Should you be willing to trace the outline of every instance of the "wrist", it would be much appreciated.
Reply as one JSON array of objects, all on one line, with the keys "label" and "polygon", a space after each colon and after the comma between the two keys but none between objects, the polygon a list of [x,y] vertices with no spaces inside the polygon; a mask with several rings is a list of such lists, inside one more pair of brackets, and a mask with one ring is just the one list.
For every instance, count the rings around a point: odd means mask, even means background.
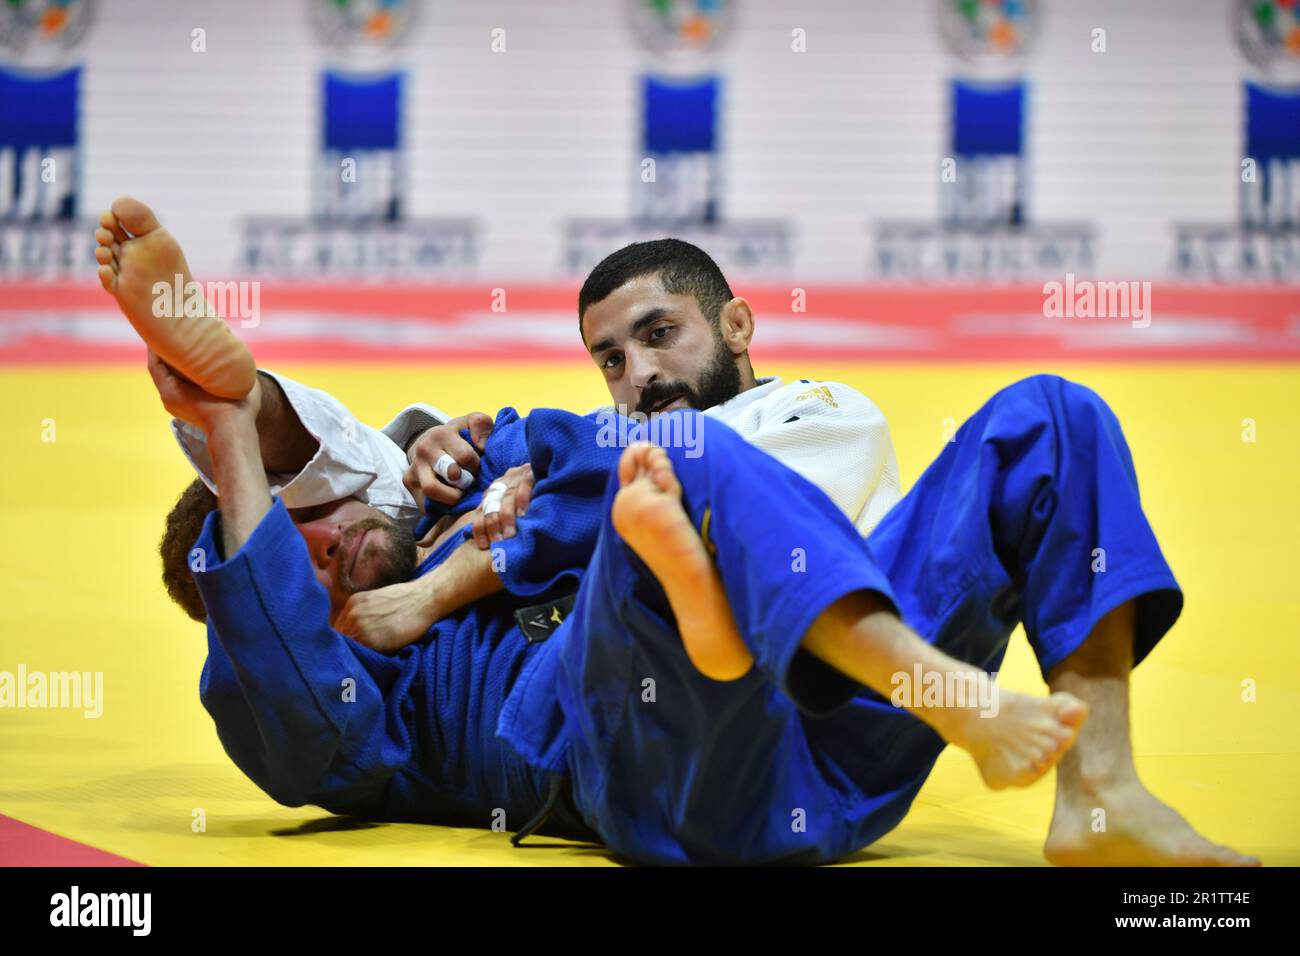
[{"label": "wrist", "polygon": [[225,438],[236,438],[249,433],[257,435],[256,414],[254,408],[241,401],[227,403],[207,410],[199,425],[210,441]]}]

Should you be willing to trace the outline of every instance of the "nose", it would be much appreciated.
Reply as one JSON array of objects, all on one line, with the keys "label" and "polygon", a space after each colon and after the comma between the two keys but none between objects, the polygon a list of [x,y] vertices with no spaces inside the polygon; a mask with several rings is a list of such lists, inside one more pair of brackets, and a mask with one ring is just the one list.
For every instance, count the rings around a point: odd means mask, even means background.
[{"label": "nose", "polygon": [[337,522],[329,521],[320,521],[299,525],[299,530],[305,540],[313,564],[318,568],[323,569],[329,566],[339,548],[343,534],[341,526]]},{"label": "nose", "polygon": [[647,350],[636,348],[632,348],[627,351],[625,359],[630,383],[636,388],[638,394],[657,378],[658,369],[652,353]]}]

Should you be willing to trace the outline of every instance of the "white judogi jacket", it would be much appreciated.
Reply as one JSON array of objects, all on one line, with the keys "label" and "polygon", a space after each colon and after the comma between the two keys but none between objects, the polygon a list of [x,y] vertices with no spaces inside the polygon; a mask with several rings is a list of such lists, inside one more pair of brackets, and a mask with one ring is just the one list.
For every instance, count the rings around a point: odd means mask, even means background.
[{"label": "white judogi jacket", "polygon": [[[771,377],[729,401],[705,411],[824,491],[865,536],[901,496],[897,466],[887,423],[881,411],[861,393],[841,383],[801,380],[788,384]],[[408,466],[405,448],[423,430],[450,420],[450,416],[427,404],[410,405],[379,431],[358,421],[337,398],[320,391],[267,371],[277,382],[304,426],[321,444],[311,461],[298,474],[267,474],[271,490],[290,508],[308,507],[353,496],[413,528],[424,514],[401,480]],[[216,491],[204,433],[195,427],[174,419],[171,426],[184,454],[211,490]]]},{"label": "white judogi jacket", "polygon": [[[424,513],[402,482],[408,463],[405,449],[410,442],[426,429],[449,421],[451,417],[434,407],[423,404],[410,405],[380,430],[359,422],[341,402],[323,390],[311,388],[275,373],[265,372],[277,382],[307,431],[319,441],[319,450],[298,474],[266,474],[271,493],[280,496],[287,508],[305,508],[351,497],[355,497],[413,529]],[[171,428],[187,459],[211,491],[216,492],[205,433],[192,425],[173,419]]]},{"label": "white judogi jacket", "polygon": [[775,457],[792,470],[823,490],[865,537],[901,497],[899,473],[887,422],[882,412],[861,393],[842,383],[799,380],[786,385],[778,378],[760,379],[759,385],[703,413],[724,422],[751,443]]}]

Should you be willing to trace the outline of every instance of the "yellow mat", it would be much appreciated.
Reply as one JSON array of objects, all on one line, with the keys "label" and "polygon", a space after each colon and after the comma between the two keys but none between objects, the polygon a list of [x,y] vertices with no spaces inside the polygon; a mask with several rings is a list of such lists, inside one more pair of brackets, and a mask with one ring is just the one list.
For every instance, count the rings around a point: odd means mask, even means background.
[{"label": "yellow mat", "polygon": [[[165,512],[189,477],[143,367],[136,369],[41,369],[0,371],[0,671],[101,671],[104,676],[103,714],[97,720],[63,709],[0,709],[0,813],[135,860],[154,865],[293,864],[613,865],[606,851],[543,840],[544,847],[512,849],[503,833],[409,825],[346,825],[315,808],[280,808],[245,779],[224,755],[196,692],[204,651],[201,628],[172,607],[161,590],[156,548]],[[1134,741],[1139,770],[1147,784],[1206,834],[1272,864],[1300,865],[1300,585],[1300,368],[1293,366],[843,366],[761,367],[762,373],[843,380],[870,395],[890,418],[905,486],[938,451],[951,423],[959,423],[999,386],[1036,371],[1056,371],[1096,388],[1118,411],[1133,449],[1147,511],[1187,596],[1181,622],[1133,676]],[[993,793],[983,788],[969,759],[952,748],[944,754],[903,825],[849,862],[871,865],[1038,864],[1052,805],[1052,780],[1022,791]],[[285,373],[333,391],[364,420],[380,424],[407,400],[424,399],[452,412],[552,405],[585,413],[605,398],[592,368],[514,365],[504,371],[481,367],[284,367]],[[1039,691],[1042,685],[1023,635],[1015,636],[1001,675],[1006,687]]]}]

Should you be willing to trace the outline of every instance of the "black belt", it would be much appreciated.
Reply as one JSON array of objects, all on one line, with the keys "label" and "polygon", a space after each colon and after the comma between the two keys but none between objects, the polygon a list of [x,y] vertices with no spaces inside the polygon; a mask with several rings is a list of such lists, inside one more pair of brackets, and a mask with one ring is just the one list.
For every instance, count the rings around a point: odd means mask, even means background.
[{"label": "black belt", "polygon": [[[522,633],[529,643],[541,643],[548,639],[563,622],[576,604],[576,593],[549,602],[516,609],[514,615]],[[533,833],[550,817],[568,782],[568,778],[560,774],[552,774],[549,781],[548,793],[540,810],[511,839],[511,843],[516,846]]]},{"label": "black belt", "polygon": [[550,637],[572,610],[576,602],[576,593],[556,600],[540,604],[516,609],[514,615],[522,633],[529,643],[541,643]]}]

